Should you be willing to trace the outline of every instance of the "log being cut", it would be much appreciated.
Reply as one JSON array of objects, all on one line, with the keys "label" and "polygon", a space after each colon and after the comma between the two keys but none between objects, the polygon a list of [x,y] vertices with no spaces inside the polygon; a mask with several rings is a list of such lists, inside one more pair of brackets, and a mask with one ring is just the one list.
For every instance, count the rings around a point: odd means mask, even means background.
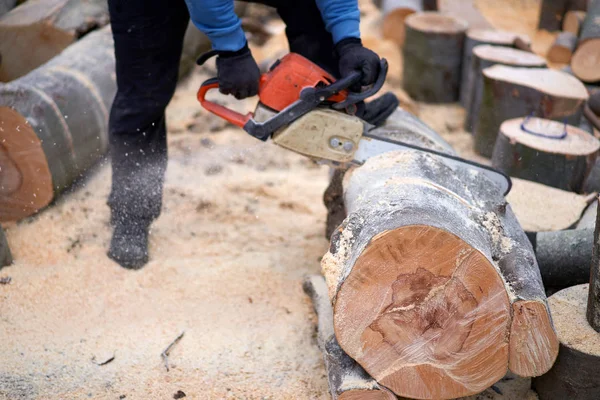
[{"label": "log being cut", "polygon": [[600,81],[600,0],[595,0],[590,3],[590,7],[581,28],[578,47],[572,59],[571,64],[573,71],[578,78],[585,82],[592,83]]},{"label": "log being cut", "polygon": [[[460,101],[461,105],[466,108],[470,102],[470,98],[473,82],[472,84],[471,62],[473,49],[477,46],[485,44],[500,46],[513,47],[518,34],[505,31],[490,29],[469,29],[466,34],[461,68]],[[529,43],[529,38],[525,37],[524,40]]]},{"label": "log being cut", "polygon": [[[332,304],[336,337],[343,350],[354,359],[379,383],[400,396],[417,399],[450,399],[481,392],[502,378],[509,370],[521,376],[539,376],[551,368],[557,354],[558,344],[550,317],[540,273],[531,244],[499,189],[484,176],[466,167],[446,164],[443,158],[417,151],[396,151],[371,158],[362,166],[346,173],[343,182],[343,199],[347,217],[332,237],[330,250],[321,262]],[[445,147],[430,136],[431,148]],[[373,135],[389,135],[380,128]]]},{"label": "log being cut", "polygon": [[313,275],[306,278],[303,284],[304,291],[312,299],[314,310],[318,317],[317,339],[319,348],[323,354],[325,366],[327,372],[330,391],[333,400],[396,400],[397,398],[392,392],[381,386],[371,377],[352,359],[340,348],[335,336],[333,324],[333,312],[327,292],[327,286],[323,277],[319,275]]},{"label": "log being cut", "polygon": [[91,33],[42,67],[21,78],[0,87],[0,168],[5,172],[0,189],[0,221],[17,220],[32,214],[45,206],[68,187],[88,169],[103,157],[108,147],[108,115],[116,90],[113,44],[111,30],[107,27],[99,31]]},{"label": "log being cut", "polygon": [[589,96],[585,86],[576,78],[564,72],[556,70],[535,68],[521,68],[498,65],[483,70],[483,95],[479,113],[474,120],[473,132],[475,136],[475,150],[480,154],[487,157],[491,157],[499,130],[502,123],[507,120],[530,115],[564,122],[575,126],[579,125],[584,104]]},{"label": "log being cut", "polygon": [[539,56],[530,52],[503,46],[480,45],[474,47],[466,85],[470,85],[470,92],[467,96],[466,101],[465,129],[470,132],[473,127],[475,119],[479,113],[481,104],[483,100],[483,70],[494,65],[502,65],[526,68],[538,68],[546,66],[546,60]]},{"label": "log being cut", "polygon": [[457,101],[459,96],[462,54],[467,23],[461,20],[434,12],[424,12],[410,15],[405,21],[406,33],[406,38],[403,48],[403,82],[406,92],[415,100],[433,103],[445,103]]},{"label": "log being cut", "polygon": [[525,117],[508,120],[502,123],[494,149],[492,160],[492,165],[510,176],[537,182],[564,190],[578,192],[582,190],[585,181],[596,161],[600,148],[600,142],[587,132],[575,127],[560,122],[538,118]]},{"label": "log being cut", "polygon": [[108,24],[108,8],[106,0],[29,0],[0,18],[0,82],[7,82],[25,75],[58,54],[77,39],[91,30]]}]

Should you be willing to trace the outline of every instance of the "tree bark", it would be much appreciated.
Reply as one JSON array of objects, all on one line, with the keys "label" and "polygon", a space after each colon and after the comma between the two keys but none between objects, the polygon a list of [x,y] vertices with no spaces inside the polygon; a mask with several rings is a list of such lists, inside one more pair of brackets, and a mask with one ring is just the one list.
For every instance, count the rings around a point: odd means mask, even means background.
[{"label": "tree bark", "polygon": [[0,18],[0,55],[2,61],[0,65],[0,82],[7,82],[21,77],[51,59],[80,37],[90,31],[108,23],[108,9],[106,0],[30,0]]},{"label": "tree bark", "polygon": [[552,232],[539,232],[528,234],[536,255],[545,288],[564,288],[589,282],[590,275],[589,264],[592,257],[594,229],[587,229],[574,229]]},{"label": "tree bark", "polygon": [[596,91],[590,95],[588,102],[589,107],[592,112],[594,112],[594,114],[600,118],[600,90]]},{"label": "tree bark", "polygon": [[306,294],[311,298],[315,312],[318,316],[317,341],[324,358],[325,368],[327,372],[330,392],[333,400],[397,400],[396,396],[387,389],[381,386],[371,377],[352,359],[341,349],[335,336],[333,324],[333,311],[327,293],[327,286],[323,277],[319,275],[311,275],[304,280],[303,287]]},{"label": "tree bark", "polygon": [[588,0],[542,0],[538,25],[538,29],[544,29],[550,31],[556,31],[560,30],[564,16],[569,11],[586,11],[588,6]]},{"label": "tree bark", "polygon": [[349,215],[332,236],[330,251],[323,259],[322,264],[334,310],[334,327],[340,346],[380,383],[400,396],[423,399],[455,398],[480,392],[503,377],[509,369],[520,376],[537,376],[547,371],[555,360],[558,345],[547,307],[544,289],[532,247],[499,189],[485,177],[465,167],[447,166],[440,157],[415,151],[399,151],[378,155],[347,174],[343,181],[345,207]]},{"label": "tree bark", "polygon": [[433,12],[424,12],[411,15],[406,20],[406,41],[403,48],[404,63],[403,74],[403,82],[405,90],[415,100],[433,103],[445,103],[457,101],[459,96],[462,52],[464,43],[465,33],[467,26],[466,22]]},{"label": "tree bark", "polygon": [[425,11],[437,11],[439,10],[438,1],[436,0],[423,0],[423,7]]},{"label": "tree bark", "polygon": [[0,17],[8,12],[13,8],[14,8],[17,2],[16,0],[0,0]]},{"label": "tree bark", "polygon": [[591,264],[587,311],[586,316],[590,325],[596,332],[600,333],[600,213],[597,212],[596,219],[596,224],[594,236],[592,261]]},{"label": "tree bark", "polygon": [[12,264],[12,255],[4,232],[1,226],[0,229],[0,269],[5,266]]},{"label": "tree bark", "polygon": [[90,34],[42,67],[27,75],[0,88],[0,119],[3,128],[0,134],[2,145],[11,162],[4,165],[18,177],[19,184],[11,190],[4,190],[0,195],[0,220],[16,220],[35,213],[68,187],[88,169],[103,157],[108,147],[107,127],[110,107],[116,91],[113,45],[111,31],[107,28]]},{"label": "tree bark", "polygon": [[568,11],[565,15],[562,26],[562,32],[569,32],[573,34],[578,37],[580,33],[582,26],[586,16],[586,11]]},{"label": "tree bark", "polygon": [[591,83],[600,81],[600,57],[597,55],[600,54],[600,1],[596,0],[591,3],[590,8],[587,13],[581,29],[578,48],[573,56],[571,64],[573,71],[578,78],[585,82]]},{"label": "tree bark", "polygon": [[577,46],[577,42],[578,40],[576,35],[572,33],[568,32],[561,32],[557,37],[555,41],[548,51],[547,56],[548,60],[552,62],[557,63],[568,64],[571,60],[573,54]]},{"label": "tree bark", "polygon": [[480,111],[475,119],[473,130],[475,137],[475,150],[480,154],[487,157],[491,157],[498,132],[502,123],[509,119],[530,115],[543,118],[556,120],[577,126],[581,118],[583,106],[588,97],[588,92],[582,83],[576,78],[564,72],[549,69],[531,68],[519,68],[496,65],[484,70],[483,96],[480,107]]},{"label": "tree bark", "polygon": [[423,11],[423,4],[422,0],[383,0],[382,5],[383,20],[382,29],[383,37],[393,41],[402,46],[405,40],[405,21],[408,16],[417,12]]},{"label": "tree bark", "polygon": [[541,400],[563,400],[567,399],[580,400],[596,400],[600,398],[600,367],[600,335],[588,323],[586,319],[586,310],[588,290],[588,284],[568,288],[556,293],[549,298],[549,302],[553,318],[560,340],[560,348],[559,355],[552,369],[546,374],[533,380],[533,386]]},{"label": "tree bark", "polygon": [[583,212],[581,217],[576,226],[576,229],[594,229],[596,224],[597,213],[598,207],[598,202],[596,201],[588,205],[588,206]]},{"label": "tree bark", "polygon": [[492,165],[510,176],[533,181],[568,191],[581,192],[586,178],[590,172],[597,158],[600,147],[600,142],[590,134],[576,127],[553,121],[536,118],[518,118],[505,121],[501,126],[492,157]]},{"label": "tree bark", "polygon": [[480,45],[473,50],[468,81],[470,81],[470,93],[467,97],[466,104],[465,128],[468,132],[472,130],[476,117],[479,113],[480,108],[483,96],[483,70],[497,64],[502,65],[526,68],[545,67],[546,63],[545,59],[532,53],[507,47],[486,45]]},{"label": "tree bark", "polygon": [[461,69],[460,102],[463,107],[467,107],[470,102],[470,97],[473,83],[472,80],[471,67],[472,53],[474,48],[479,45],[488,44],[499,46],[513,47],[517,35],[509,32],[490,29],[469,29],[466,33]]}]

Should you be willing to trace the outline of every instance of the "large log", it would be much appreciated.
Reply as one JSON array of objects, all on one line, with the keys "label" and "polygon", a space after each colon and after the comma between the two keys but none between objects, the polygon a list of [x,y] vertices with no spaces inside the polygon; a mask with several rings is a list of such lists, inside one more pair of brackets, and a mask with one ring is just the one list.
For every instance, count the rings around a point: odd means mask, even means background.
[{"label": "large log", "polygon": [[591,2],[590,7],[587,13],[581,29],[578,47],[572,59],[571,64],[573,71],[578,78],[585,82],[596,82],[600,81],[600,0],[595,0]]},{"label": "large log", "polygon": [[333,311],[327,293],[327,286],[323,277],[319,275],[311,275],[304,280],[303,287],[306,294],[311,298],[315,312],[318,317],[317,339],[318,345],[323,355],[325,367],[327,372],[330,392],[333,400],[396,400],[396,396],[387,389],[381,386],[371,377],[352,359],[341,349],[335,336],[333,322]]},{"label": "large log", "polygon": [[517,37],[515,33],[490,29],[469,29],[466,33],[461,70],[461,74],[460,95],[459,99],[462,106],[467,107],[470,103],[470,98],[473,84],[472,80],[474,75],[471,72],[471,62],[473,49],[479,45],[487,44],[501,46],[512,47]]},{"label": "large log", "polygon": [[467,97],[465,106],[466,110],[465,121],[465,130],[471,131],[473,127],[475,119],[479,113],[483,97],[483,70],[494,65],[501,65],[525,68],[538,68],[546,66],[546,60],[538,55],[525,51],[507,47],[487,45],[481,45],[473,49],[471,64],[469,67],[470,93]]},{"label": "large log", "polygon": [[573,54],[577,46],[578,39],[576,35],[570,32],[561,32],[557,37],[555,41],[552,45],[548,51],[547,56],[548,60],[554,63],[568,64],[571,60]]},{"label": "large log", "polygon": [[108,146],[107,128],[109,111],[116,89],[113,43],[110,28],[106,27],[100,31],[91,33],[64,51],[50,62],[21,78],[0,87],[0,147],[5,156],[0,158],[0,168],[11,176],[10,185],[4,187],[0,193],[0,221],[17,220],[36,212],[67,188],[106,153]]},{"label": "large log", "polygon": [[483,96],[479,112],[474,122],[473,130],[475,137],[475,150],[480,154],[487,157],[491,157],[498,132],[501,124],[506,120],[530,115],[538,117],[556,120],[577,126],[581,118],[583,106],[588,97],[588,93],[584,85],[576,78],[564,72],[549,69],[531,68],[520,68],[496,65],[484,70]]},{"label": "large log", "polygon": [[0,269],[5,266],[12,264],[12,257],[8,243],[4,231],[0,225]]},{"label": "large log", "polygon": [[77,39],[91,30],[104,25],[108,24],[108,8],[106,0],[30,0],[0,18],[0,82],[6,82],[19,78],[38,67],[58,54]]},{"label": "large log", "polygon": [[530,180],[567,191],[580,192],[588,175],[596,160],[600,149],[600,142],[587,132],[575,127],[560,122],[537,118],[526,117],[508,120],[502,123],[493,152],[492,165],[510,176]]},{"label": "large log", "polygon": [[343,182],[345,208],[349,215],[332,236],[330,251],[323,259],[322,264],[334,310],[334,323],[336,336],[341,347],[380,383],[401,396],[418,399],[447,399],[479,393],[506,375],[507,368],[521,376],[536,376],[548,371],[559,348],[548,311],[543,285],[532,247],[499,189],[484,176],[464,167],[447,165],[441,157],[414,151],[397,151],[371,158],[362,166],[347,173]]},{"label": "large log", "polygon": [[434,12],[424,12],[410,15],[405,21],[406,33],[406,39],[403,48],[403,85],[408,94],[415,100],[433,103],[445,103],[458,101],[460,82],[462,54],[467,23],[462,20],[457,19]]},{"label": "large log", "polygon": [[383,0],[382,5],[383,20],[382,29],[383,37],[393,41],[402,46],[404,44],[405,36],[405,21],[408,16],[417,12],[423,11],[423,0]]}]

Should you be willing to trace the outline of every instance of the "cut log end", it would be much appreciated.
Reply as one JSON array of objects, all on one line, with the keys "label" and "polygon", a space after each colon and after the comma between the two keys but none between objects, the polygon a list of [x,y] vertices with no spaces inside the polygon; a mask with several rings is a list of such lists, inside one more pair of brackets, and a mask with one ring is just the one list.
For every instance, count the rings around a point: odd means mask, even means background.
[{"label": "cut log end", "polygon": [[488,259],[460,238],[444,230],[428,226],[415,225],[398,228],[381,234],[374,238],[360,256],[337,294],[334,316],[336,334],[343,348],[367,370],[376,380],[399,395],[414,398],[453,398],[478,393],[499,380],[507,371],[509,353],[507,340],[510,321],[510,306],[506,290],[498,272]]},{"label": "cut log end", "polygon": [[559,34],[555,41],[548,51],[547,56],[548,60],[555,63],[563,63],[565,64],[570,62],[574,51],[577,45],[577,37],[575,34],[568,32],[563,32]]},{"label": "cut log end", "polygon": [[406,20],[406,24],[417,31],[441,34],[457,34],[466,31],[468,24],[462,20],[435,12],[421,12],[409,16]]},{"label": "cut log end", "polygon": [[574,73],[578,78],[585,82],[592,83],[600,81],[600,39],[592,39],[580,44],[571,61],[571,66]]},{"label": "cut log end", "polygon": [[530,301],[518,301],[513,304],[513,317],[511,329],[509,370],[518,375],[525,377],[533,377],[540,376],[550,370],[558,354],[559,344],[558,339],[554,331],[546,305],[542,302]]},{"label": "cut log end", "polygon": [[543,67],[546,65],[546,61],[541,57],[535,54],[514,48],[500,46],[486,45],[475,46],[473,51],[474,55],[479,58],[493,64],[497,64],[508,65],[518,67]]},{"label": "cut log end", "polygon": [[52,179],[47,160],[39,139],[24,117],[16,111],[8,107],[0,107],[0,143],[0,169],[2,173],[0,193],[0,221],[18,220],[35,212],[50,203],[54,195],[52,184]]},{"label": "cut log end", "polygon": [[374,390],[352,390],[342,393],[338,398],[338,400],[397,400],[397,397],[390,392],[386,390],[372,391]]}]

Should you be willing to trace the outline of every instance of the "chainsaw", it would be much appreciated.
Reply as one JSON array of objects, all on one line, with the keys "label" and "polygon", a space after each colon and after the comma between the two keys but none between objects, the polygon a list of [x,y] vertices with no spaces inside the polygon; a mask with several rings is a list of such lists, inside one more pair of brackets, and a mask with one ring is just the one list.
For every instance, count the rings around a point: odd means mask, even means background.
[{"label": "chainsaw", "polygon": [[273,64],[268,72],[261,76],[259,84],[259,105],[254,113],[241,114],[222,105],[206,100],[206,92],[219,87],[217,78],[209,79],[202,84],[197,95],[200,104],[208,111],[243,129],[252,136],[263,141],[270,140],[280,146],[318,161],[340,166],[350,163],[361,165],[373,156],[395,150],[415,150],[441,157],[451,163],[469,167],[483,173],[500,187],[505,195],[510,191],[512,184],[510,178],[502,172],[485,165],[444,153],[395,140],[378,137],[370,133],[375,127],[357,116],[357,104],[378,92],[384,84],[388,68],[387,60],[381,59],[380,72],[374,84],[363,92],[353,92],[348,89],[360,81],[361,73],[357,72],[338,80],[310,61],[295,53],[290,53]]}]

